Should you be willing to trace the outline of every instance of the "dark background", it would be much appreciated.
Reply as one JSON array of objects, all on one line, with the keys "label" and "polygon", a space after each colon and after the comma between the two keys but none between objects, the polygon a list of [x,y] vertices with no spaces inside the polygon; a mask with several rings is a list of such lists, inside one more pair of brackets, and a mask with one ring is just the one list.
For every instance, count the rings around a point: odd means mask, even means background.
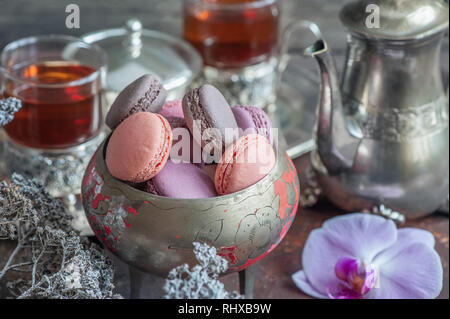
[{"label": "dark background", "polygon": [[[126,20],[132,17],[136,17],[141,20],[145,28],[162,31],[177,36],[182,36],[182,0],[46,0],[0,0],[0,49],[10,42],[19,38],[33,35],[57,33],[78,36],[91,31],[122,26]],[[317,23],[334,52],[338,61],[339,70],[346,43],[346,33],[338,18],[338,11],[347,0],[280,0],[282,12],[281,24],[285,25],[291,20],[306,19]],[[76,3],[80,8],[80,29],[66,29],[65,20],[68,14],[64,10],[69,3]],[[443,46],[442,67],[444,74],[444,83],[448,84],[448,67],[449,63],[448,48],[448,34]]]},{"label": "dark background", "polygon": [[[164,31],[173,35],[181,35],[182,27],[182,0],[96,0],[0,0],[0,47],[11,41],[21,37],[40,34],[59,33],[78,35],[95,30],[121,26],[129,17],[138,17],[146,28]],[[330,42],[344,45],[345,35],[341,27],[337,27],[339,23],[336,13],[345,1],[341,0],[280,0],[284,12],[283,23],[293,18],[298,19],[311,19],[320,24]],[[69,3],[76,3],[80,8],[80,29],[66,29],[65,24],[66,14],[65,9]]]}]

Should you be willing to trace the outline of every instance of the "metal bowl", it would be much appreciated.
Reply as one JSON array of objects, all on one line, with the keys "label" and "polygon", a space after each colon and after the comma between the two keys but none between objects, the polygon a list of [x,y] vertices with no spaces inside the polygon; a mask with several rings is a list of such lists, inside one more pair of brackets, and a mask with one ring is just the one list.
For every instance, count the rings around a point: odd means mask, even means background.
[{"label": "metal bowl", "polygon": [[140,191],[113,177],[106,168],[104,159],[106,140],[99,147],[91,159],[84,176],[82,184],[83,204],[88,221],[97,238],[114,254],[126,263],[151,274],[165,276],[173,268],[184,263],[191,265],[197,263],[193,254],[193,241],[205,242],[215,247],[219,255],[227,259],[229,263],[229,272],[242,270],[265,256],[279,244],[292,224],[297,211],[299,196],[299,182],[295,166],[284,151],[279,151],[277,164],[271,172],[259,182],[244,190],[228,195],[202,199],[177,199],[159,196]]}]

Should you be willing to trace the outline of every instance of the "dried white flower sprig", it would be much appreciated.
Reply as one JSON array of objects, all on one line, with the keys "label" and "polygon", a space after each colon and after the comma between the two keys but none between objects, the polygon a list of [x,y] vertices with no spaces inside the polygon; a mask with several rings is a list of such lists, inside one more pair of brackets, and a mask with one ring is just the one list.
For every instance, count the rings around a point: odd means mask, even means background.
[{"label": "dried white flower sprig", "polygon": [[406,221],[406,219],[404,215],[396,211],[392,210],[392,209],[381,204],[382,205],[376,206],[375,205],[372,209],[368,209],[361,211],[364,213],[379,215],[385,218],[393,220],[398,226],[399,226],[403,225]]},{"label": "dried white flower sprig", "polygon": [[121,296],[113,294],[113,266],[111,261],[105,257],[97,246],[86,239],[81,238],[72,228],[70,224],[71,218],[59,200],[54,199],[47,193],[42,185],[34,180],[28,180],[14,173],[9,184],[4,181],[0,183],[0,239],[12,239],[17,241],[17,246],[8,258],[4,265],[0,265],[0,282],[9,270],[23,273],[24,277],[6,284],[15,297],[20,298],[120,298]]},{"label": "dried white flower sprig", "polygon": [[216,249],[204,243],[194,242],[194,254],[199,264],[190,269],[188,265],[184,264],[175,268],[170,271],[163,288],[166,294],[163,298],[170,299],[240,299],[244,298],[236,292],[229,293],[224,288],[223,283],[218,280],[218,275],[228,270],[228,264],[225,259],[217,255]]},{"label": "dried white flower sprig", "polygon": [[22,105],[20,100],[16,98],[12,97],[4,99],[0,99],[0,127],[4,126],[13,120],[14,116],[15,113],[20,109]]}]

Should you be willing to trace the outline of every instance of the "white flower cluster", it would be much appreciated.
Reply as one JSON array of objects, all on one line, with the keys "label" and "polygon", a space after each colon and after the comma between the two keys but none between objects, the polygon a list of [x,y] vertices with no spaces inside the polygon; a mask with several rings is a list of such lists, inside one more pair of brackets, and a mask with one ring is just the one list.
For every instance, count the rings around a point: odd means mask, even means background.
[{"label": "white flower cluster", "polygon": [[228,267],[227,261],[221,257],[217,255],[216,249],[207,245],[208,244],[194,242],[194,253],[199,264],[190,269],[188,265],[184,264],[171,270],[166,281],[164,288],[166,294],[163,298],[170,299],[240,299],[243,297],[235,292],[230,293],[225,290],[223,283],[218,280],[219,274],[225,272]]},{"label": "white flower cluster", "polygon": [[16,98],[12,97],[4,99],[0,99],[0,127],[4,126],[13,120],[14,116],[15,113],[20,109],[22,105],[20,100]]}]

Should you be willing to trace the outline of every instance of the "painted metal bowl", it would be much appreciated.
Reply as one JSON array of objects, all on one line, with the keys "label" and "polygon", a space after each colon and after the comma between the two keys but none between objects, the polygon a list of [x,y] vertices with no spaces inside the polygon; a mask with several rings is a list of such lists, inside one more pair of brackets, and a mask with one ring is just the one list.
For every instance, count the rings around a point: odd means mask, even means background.
[{"label": "painted metal bowl", "polygon": [[216,247],[218,254],[229,261],[229,271],[240,271],[264,257],[278,245],[285,235],[292,223],[297,211],[299,196],[299,182],[295,167],[285,152],[279,151],[277,164],[265,178],[248,188],[232,194],[204,199],[177,199],[159,196],[140,191],[113,177],[106,168],[104,158],[106,142],[103,142],[91,159],[84,176],[82,184],[83,204],[87,218],[93,231],[98,238],[111,252],[130,265],[154,275],[165,276],[173,268],[184,263],[192,265],[196,263],[193,253],[193,241],[205,242]]}]

